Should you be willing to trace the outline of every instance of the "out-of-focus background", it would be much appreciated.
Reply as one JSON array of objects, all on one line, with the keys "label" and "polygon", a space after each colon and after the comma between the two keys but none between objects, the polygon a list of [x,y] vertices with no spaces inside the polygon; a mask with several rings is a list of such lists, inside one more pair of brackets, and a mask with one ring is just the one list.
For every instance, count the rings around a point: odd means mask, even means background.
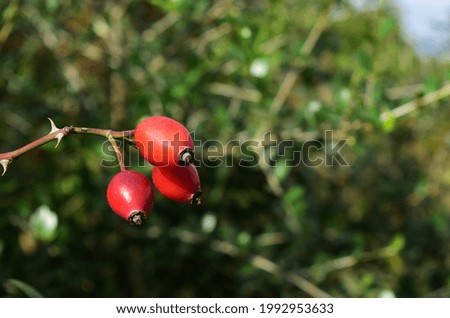
[{"label": "out-of-focus background", "polygon": [[[204,194],[202,207],[194,207],[170,201],[157,194],[151,217],[141,227],[132,227],[111,212],[105,197],[106,187],[118,168],[101,166],[102,159],[110,158],[101,136],[75,135],[65,137],[57,149],[52,142],[14,161],[0,180],[0,295],[8,297],[38,296],[59,297],[450,297],[450,196],[449,25],[448,14],[428,22],[434,35],[431,52],[416,40],[396,5],[387,1],[328,1],[166,0],[130,1],[13,0],[0,3],[0,153],[15,149],[46,134],[50,128],[48,116],[59,126],[69,125],[123,130],[132,129],[144,116],[165,115],[184,123],[197,139],[196,153]],[[128,147],[125,154],[129,167],[151,175],[151,166],[143,164],[136,150]],[[278,149],[263,141],[268,132]]]}]

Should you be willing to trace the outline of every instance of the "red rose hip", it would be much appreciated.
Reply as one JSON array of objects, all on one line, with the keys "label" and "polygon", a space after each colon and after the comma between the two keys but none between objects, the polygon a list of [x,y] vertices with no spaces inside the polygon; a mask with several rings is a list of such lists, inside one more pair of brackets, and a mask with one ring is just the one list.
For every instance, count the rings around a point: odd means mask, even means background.
[{"label": "red rose hip", "polygon": [[200,181],[198,173],[194,165],[189,165],[185,167],[176,166],[160,167],[154,167],[152,174],[153,184],[161,194],[170,199],[176,201],[199,205],[201,204],[201,196],[202,192],[200,186]]},{"label": "red rose hip", "polygon": [[190,164],[193,158],[194,143],[187,129],[180,123],[170,118],[162,116],[154,116],[143,119],[137,126],[134,134],[136,145],[144,159],[154,166],[185,166]]},{"label": "red rose hip", "polygon": [[118,215],[129,222],[133,225],[141,225],[150,212],[153,205],[154,197],[154,192],[151,184],[148,178],[144,175],[136,171],[128,170],[117,173],[111,180],[107,189],[107,200],[112,210]]}]

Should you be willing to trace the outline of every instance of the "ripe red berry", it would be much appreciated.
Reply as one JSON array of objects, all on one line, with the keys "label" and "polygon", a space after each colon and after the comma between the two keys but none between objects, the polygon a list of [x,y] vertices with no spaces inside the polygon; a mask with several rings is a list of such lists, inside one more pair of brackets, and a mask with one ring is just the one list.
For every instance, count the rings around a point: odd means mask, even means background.
[{"label": "ripe red berry", "polygon": [[200,181],[198,173],[194,165],[190,165],[185,167],[176,166],[158,167],[154,167],[152,174],[153,183],[159,192],[169,199],[176,201],[199,205],[201,202],[200,198],[202,193],[200,186]]},{"label": "ripe red berry", "polygon": [[191,163],[193,156],[194,144],[188,130],[180,123],[170,118],[162,116],[155,116],[146,118],[137,125],[134,136],[136,145],[144,159],[155,166],[185,166]]},{"label": "ripe red berry", "polygon": [[128,170],[117,173],[111,180],[107,189],[107,199],[110,206],[114,212],[124,219],[128,221],[133,225],[140,225],[147,217],[153,205],[154,197],[154,192],[151,184],[148,178],[141,173],[135,171]]}]

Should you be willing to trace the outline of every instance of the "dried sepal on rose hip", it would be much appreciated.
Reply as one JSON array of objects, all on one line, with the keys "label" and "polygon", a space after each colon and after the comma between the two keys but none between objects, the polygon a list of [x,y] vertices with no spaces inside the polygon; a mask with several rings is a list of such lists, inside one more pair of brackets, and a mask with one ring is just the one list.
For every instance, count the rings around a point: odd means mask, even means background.
[{"label": "dried sepal on rose hip", "polygon": [[153,188],[148,178],[144,175],[136,171],[128,170],[117,173],[111,180],[107,189],[107,200],[112,210],[118,215],[133,225],[138,225],[142,224],[149,214],[152,208],[154,199],[154,193]]},{"label": "dried sepal on rose hip", "polygon": [[144,159],[151,164],[155,166],[186,166],[190,164],[193,158],[194,144],[188,130],[181,124],[175,120],[164,116],[154,116],[145,118],[136,127],[134,136],[136,145]]},{"label": "dried sepal on rose hip", "polygon": [[197,205],[201,205],[201,193],[202,195],[200,180],[196,167],[193,165],[189,165],[185,167],[176,166],[158,167],[153,167],[152,176],[153,184],[160,193],[166,197],[174,201],[188,203]]}]

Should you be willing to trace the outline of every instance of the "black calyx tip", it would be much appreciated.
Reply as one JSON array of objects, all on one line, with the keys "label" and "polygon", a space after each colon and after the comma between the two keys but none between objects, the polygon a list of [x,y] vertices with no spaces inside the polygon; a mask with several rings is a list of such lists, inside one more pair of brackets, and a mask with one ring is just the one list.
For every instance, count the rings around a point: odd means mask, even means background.
[{"label": "black calyx tip", "polygon": [[187,148],[180,152],[178,159],[179,157],[179,161],[178,162],[180,166],[186,166],[190,165],[193,161],[194,157],[194,153],[192,149],[191,148]]},{"label": "black calyx tip", "polygon": [[133,225],[140,225],[144,222],[146,218],[146,214],[142,211],[140,210],[136,210],[138,211],[133,211],[130,215],[128,219],[130,224]]},{"label": "black calyx tip", "polygon": [[194,194],[192,198],[189,202],[190,204],[195,205],[201,205],[201,196],[203,192],[203,191],[200,190]]}]

